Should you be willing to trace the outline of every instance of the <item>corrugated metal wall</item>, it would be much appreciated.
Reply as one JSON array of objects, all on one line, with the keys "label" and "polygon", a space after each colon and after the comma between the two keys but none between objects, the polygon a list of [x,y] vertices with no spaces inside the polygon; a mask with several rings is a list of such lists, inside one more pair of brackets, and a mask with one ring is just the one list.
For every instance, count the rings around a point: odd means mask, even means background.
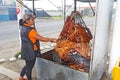
[{"label": "corrugated metal wall", "polygon": [[8,8],[9,16],[9,20],[17,20],[16,8]]},{"label": "corrugated metal wall", "polygon": [[0,7],[0,21],[8,21],[9,19],[8,15],[7,17],[8,13],[7,8],[5,7]]},{"label": "corrugated metal wall", "polygon": [[17,20],[16,8],[10,7],[12,8],[8,7],[2,7],[4,6],[0,7],[0,21],[4,21]]}]

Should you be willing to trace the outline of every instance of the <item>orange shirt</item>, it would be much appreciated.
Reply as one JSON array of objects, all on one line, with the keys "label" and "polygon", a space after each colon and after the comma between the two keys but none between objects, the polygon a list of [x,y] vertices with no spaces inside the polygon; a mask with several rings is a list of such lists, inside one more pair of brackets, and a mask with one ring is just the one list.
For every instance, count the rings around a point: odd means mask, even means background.
[{"label": "orange shirt", "polygon": [[28,36],[30,40],[31,40],[34,45],[32,46],[34,46],[34,50],[38,50],[38,48],[36,44],[34,44],[36,41],[37,40],[33,37],[38,34],[36,30],[32,29],[29,33]]}]

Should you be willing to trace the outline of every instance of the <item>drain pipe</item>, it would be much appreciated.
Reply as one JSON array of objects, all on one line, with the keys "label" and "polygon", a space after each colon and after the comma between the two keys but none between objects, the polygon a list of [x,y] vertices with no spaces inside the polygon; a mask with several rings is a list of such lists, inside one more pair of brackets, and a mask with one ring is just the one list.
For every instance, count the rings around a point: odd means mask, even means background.
[{"label": "drain pipe", "polygon": [[113,30],[113,34],[111,35],[113,35],[111,44],[112,46],[111,45],[110,58],[109,71],[109,75],[111,73],[112,69],[117,61],[118,59],[119,57],[120,59],[120,0],[117,0],[116,8],[115,17]]},{"label": "drain pipe", "polygon": [[36,15],[35,10],[35,5],[34,0],[32,0],[33,10],[33,15]]},{"label": "drain pipe", "polygon": [[74,12],[76,12],[77,2],[77,0],[74,0]]},{"label": "drain pipe", "polygon": [[64,0],[64,23],[66,19],[66,0]]}]

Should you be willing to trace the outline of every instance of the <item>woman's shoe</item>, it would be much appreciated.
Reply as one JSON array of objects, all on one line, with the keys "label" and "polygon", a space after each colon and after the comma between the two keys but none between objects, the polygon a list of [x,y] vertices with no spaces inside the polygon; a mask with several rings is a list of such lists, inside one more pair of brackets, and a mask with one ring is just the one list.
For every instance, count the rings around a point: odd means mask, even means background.
[{"label": "woman's shoe", "polygon": [[20,76],[18,80],[27,80],[27,78],[24,78]]}]

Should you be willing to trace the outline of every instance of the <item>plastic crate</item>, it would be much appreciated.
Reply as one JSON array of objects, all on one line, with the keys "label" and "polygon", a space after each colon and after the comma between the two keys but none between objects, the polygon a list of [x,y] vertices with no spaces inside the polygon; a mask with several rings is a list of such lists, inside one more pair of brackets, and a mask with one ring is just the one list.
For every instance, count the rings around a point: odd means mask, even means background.
[{"label": "plastic crate", "polygon": [[112,70],[112,80],[120,80],[120,57]]}]

